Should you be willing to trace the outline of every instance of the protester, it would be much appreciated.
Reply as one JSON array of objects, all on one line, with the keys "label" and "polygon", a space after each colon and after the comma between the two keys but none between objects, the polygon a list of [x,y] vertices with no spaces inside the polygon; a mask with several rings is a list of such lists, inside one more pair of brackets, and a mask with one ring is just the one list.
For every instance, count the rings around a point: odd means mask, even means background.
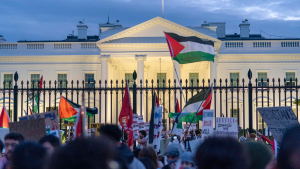
[{"label": "protester", "polygon": [[156,167],[155,162],[148,157],[144,156],[146,157],[142,157],[138,159],[142,162],[146,169],[157,169],[157,165]]},{"label": "protester", "polygon": [[256,141],[257,137],[255,133],[251,133],[250,134],[249,129],[247,129],[247,140],[250,141]]},{"label": "protester", "polygon": [[201,134],[200,130],[196,130],[195,132],[196,134],[196,138],[199,139],[201,138]]},{"label": "protester", "polygon": [[163,155],[162,154],[158,154],[158,159],[160,163],[164,166],[164,163],[165,159]]},{"label": "protester", "polygon": [[73,137],[74,133],[72,132],[70,132],[69,137],[70,138],[66,139],[65,143],[71,143],[69,142],[73,141]]},{"label": "protester", "polygon": [[[185,146],[184,146],[182,141],[179,135],[172,135],[169,143],[168,144],[169,145],[174,144],[172,143],[180,144],[180,145],[182,152],[185,148]],[[165,139],[165,145],[167,145],[167,142],[168,137],[166,134]]]},{"label": "protester", "polygon": [[168,164],[163,167],[162,169],[175,169],[175,165],[178,159],[180,154],[182,153],[182,149],[180,145],[178,144],[171,144],[167,146],[165,154],[166,154],[167,158],[167,160],[166,158]]},{"label": "protester", "polygon": [[98,138],[77,138],[73,141],[54,152],[50,161],[50,165],[49,169],[81,169],[85,168],[94,169],[98,169],[119,168],[118,164],[115,160],[116,156],[116,145],[111,143],[109,139],[105,137],[100,137]]},{"label": "protester", "polygon": [[24,141],[24,137],[21,134],[17,133],[10,133],[6,135],[4,139],[4,143],[5,151],[4,155],[1,159],[0,164],[0,169],[2,169],[7,163],[11,161],[12,157],[13,150],[21,143]]},{"label": "protester", "polygon": [[[190,152],[186,152],[182,153],[179,157],[179,160],[177,162],[177,166],[178,164],[179,168],[190,169],[195,167],[195,162],[194,155]],[[179,162],[179,165],[178,163]]]},{"label": "protester", "polygon": [[140,130],[139,133],[139,137],[137,139],[138,144],[137,148],[141,149],[145,146],[147,145],[147,139],[145,138],[147,135],[146,131],[142,130]]},{"label": "protester", "polygon": [[56,136],[52,135],[47,135],[43,137],[39,142],[47,151],[48,154],[51,155],[53,154],[54,150],[60,147],[61,146],[60,143],[59,139]]},{"label": "protester", "polygon": [[47,154],[47,152],[45,148],[44,148],[40,145],[36,143],[30,142],[25,142],[27,143],[23,143],[17,146],[13,152],[12,156],[11,167],[13,169],[41,169],[46,168]]},{"label": "protester", "polygon": [[300,126],[297,126],[287,130],[282,139],[280,147],[277,158],[278,166],[279,169],[299,169],[300,167]]},{"label": "protester", "polygon": [[198,169],[248,169],[249,164],[247,156],[243,146],[237,141],[231,138],[213,137],[205,140],[198,148],[196,154],[196,161]]},{"label": "protester", "polygon": [[158,168],[162,168],[163,166],[163,164],[159,161],[158,160],[158,156],[157,158],[156,152],[154,148],[150,146],[146,146],[142,148],[139,154],[140,159],[142,157],[147,157],[151,159],[154,163],[157,169]]},{"label": "protester", "polygon": [[118,143],[120,142],[122,136],[122,132],[118,126],[116,125],[108,124],[104,124],[106,125],[101,126],[99,130],[100,134],[100,135],[104,135],[109,138],[113,140]]},{"label": "protester", "polygon": [[139,154],[141,150],[142,149],[136,149],[134,150],[133,151],[134,157],[139,158]]},{"label": "protester", "polygon": [[[116,157],[116,161],[122,166],[118,167],[124,169],[124,168],[135,169],[135,168],[140,169],[145,169],[145,166],[135,157],[133,152],[131,152],[127,146],[123,145],[119,146],[118,145],[117,152],[118,156]],[[118,144],[122,136],[122,132],[119,128],[118,126],[114,125],[106,124],[99,129],[100,135],[108,138],[115,146],[120,144]]]},{"label": "protester", "polygon": [[4,145],[2,141],[0,139],[0,152],[1,150],[0,161],[1,161],[3,149],[4,149]]},{"label": "protester", "polygon": [[245,142],[244,144],[246,148],[248,157],[250,157],[247,159],[250,159],[250,168],[248,169],[265,169],[269,162],[270,163],[272,159],[272,155],[271,151],[265,144],[256,142]]}]

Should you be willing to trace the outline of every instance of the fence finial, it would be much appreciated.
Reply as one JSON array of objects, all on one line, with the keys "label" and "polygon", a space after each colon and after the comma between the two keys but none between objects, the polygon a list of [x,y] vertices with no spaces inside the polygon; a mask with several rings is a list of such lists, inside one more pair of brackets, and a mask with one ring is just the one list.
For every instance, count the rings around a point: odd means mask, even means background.
[{"label": "fence finial", "polygon": [[16,85],[18,80],[18,75],[17,70],[14,75],[14,78]]},{"label": "fence finial", "polygon": [[248,77],[250,81],[252,78],[252,73],[251,69],[249,69],[248,73]]}]

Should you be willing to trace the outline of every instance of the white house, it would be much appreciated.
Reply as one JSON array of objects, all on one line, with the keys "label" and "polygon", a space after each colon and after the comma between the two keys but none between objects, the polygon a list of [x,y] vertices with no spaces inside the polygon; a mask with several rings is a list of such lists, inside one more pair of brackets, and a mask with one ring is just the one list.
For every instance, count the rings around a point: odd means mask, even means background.
[{"label": "white house", "polygon": [[[278,78],[292,78],[292,84],[295,85],[295,78],[299,78],[299,66],[300,56],[299,39],[268,39],[259,34],[250,34],[250,21],[246,20],[239,24],[240,34],[226,35],[226,22],[204,22],[200,27],[186,27],[159,17],[157,17],[129,28],[125,28],[118,24],[107,23],[99,25],[99,35],[87,36],[87,25],[78,24],[78,36],[70,35],[65,40],[57,41],[19,41],[15,43],[6,43],[4,38],[0,36],[0,81],[6,81],[0,84],[1,88],[9,86],[8,82],[12,81],[15,70],[19,73],[19,89],[21,85],[20,81],[38,81],[42,74],[48,88],[48,81],[52,80],[51,87],[54,87],[53,80],[62,81],[64,86],[67,80],[70,88],[70,82],[79,80],[79,86],[82,87],[82,79],[87,84],[88,79],[98,87],[101,79],[101,87],[105,87],[105,80],[108,86],[116,86],[116,79],[121,86],[121,79],[129,78],[132,86],[132,71],[137,70],[137,86],[151,86],[151,79],[155,81],[154,85],[161,87],[163,79],[168,87],[168,80],[171,79],[171,86],[179,84],[174,68],[174,66],[183,82],[183,86],[195,86],[199,78],[201,86],[203,78],[207,87],[209,79],[216,79],[217,85],[225,85],[225,79],[228,78],[228,85],[237,86],[237,77],[241,85],[243,77],[247,86],[249,81],[247,75],[248,70],[252,69],[253,77],[252,82],[255,86],[254,78],[263,79],[263,83],[257,85],[266,85],[268,79],[276,78],[275,85],[278,85]],[[163,31],[171,32],[184,36],[194,36],[213,41],[215,45],[215,62],[203,62],[181,65],[172,61],[164,35]],[[241,91],[238,95],[235,89],[232,98],[230,90],[226,100],[225,91],[217,90],[216,105],[212,104],[212,108],[216,107],[216,115],[239,116],[240,125],[248,128],[248,94],[243,99]],[[91,98],[91,108],[95,104],[100,110],[100,115],[95,116],[95,122],[110,122],[115,123],[121,107],[122,98],[101,94]],[[284,105],[287,99],[290,107],[290,99],[296,100],[296,92],[292,92],[292,99],[289,94],[286,99],[282,96],[279,102],[278,91],[274,101],[272,91],[268,101],[265,93],[263,97],[260,89],[257,96],[253,99],[254,107],[269,106],[273,106],[273,101],[276,106]],[[151,107],[150,93],[147,98],[143,91],[142,94],[138,94],[137,112],[149,120]],[[164,112],[168,124],[167,113],[174,111],[175,92],[169,95],[165,94],[166,98],[160,98],[160,102],[164,105]],[[55,98],[58,106],[60,94],[54,97],[52,93],[51,100],[46,95],[46,99],[40,101],[48,107],[55,107]],[[262,121],[254,122],[253,126],[262,127]],[[188,98],[191,98],[192,91],[188,91]],[[180,91],[176,91],[176,99],[180,95]],[[19,116],[21,116],[22,108],[18,108]],[[5,97],[5,104],[8,104],[7,93]],[[3,91],[0,96],[3,105]],[[23,100],[23,108],[28,103]],[[254,109],[254,119],[258,118]],[[184,107],[183,96],[180,101]],[[292,104],[293,109],[296,110],[296,105]],[[226,111],[226,101],[229,105]],[[230,79],[234,80],[230,84]],[[187,78],[188,83],[184,82]],[[158,79],[160,83],[156,84]],[[21,106],[21,98],[19,102]]]}]

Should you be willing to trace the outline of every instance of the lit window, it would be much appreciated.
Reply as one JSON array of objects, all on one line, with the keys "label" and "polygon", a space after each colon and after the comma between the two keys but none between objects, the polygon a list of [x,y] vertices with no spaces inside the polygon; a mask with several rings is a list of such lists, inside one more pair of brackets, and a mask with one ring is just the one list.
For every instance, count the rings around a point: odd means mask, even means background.
[{"label": "lit window", "polygon": [[[258,72],[258,80],[257,78],[258,82],[258,86],[267,86],[267,72]],[[263,84],[261,80],[263,79]]]},{"label": "lit window", "polygon": [[94,83],[94,74],[92,73],[86,73],[85,76],[85,88],[94,88],[95,84]]},{"label": "lit window", "polygon": [[[158,85],[161,89],[164,85],[166,88],[166,73],[157,73],[157,80],[159,80],[159,83]],[[164,84],[163,82],[164,79]]]},{"label": "lit window", "polygon": [[[133,87],[134,82],[133,75],[132,73],[125,73],[125,80],[128,80],[129,87]],[[125,84],[126,84],[126,83],[125,82]]]},{"label": "lit window", "polygon": [[66,88],[67,74],[58,74],[58,88]]},{"label": "lit window", "polygon": [[31,86],[32,88],[34,83],[34,88],[38,88],[40,79],[40,74],[31,74]]},{"label": "lit window", "polygon": [[[239,79],[239,73],[230,73],[230,84],[232,87],[237,87],[237,79]],[[234,81],[231,82],[232,79]]]},{"label": "lit window", "polygon": [[[13,74],[4,74],[4,76],[5,88],[10,88],[8,87],[12,88],[13,78]],[[9,83],[9,82],[11,82],[10,86]]]},{"label": "lit window", "polygon": [[[199,74],[197,73],[189,73],[189,82],[190,82],[189,86],[192,87],[197,87],[197,81],[199,77]],[[193,83],[192,81],[193,79]]]},{"label": "lit window", "polygon": [[[289,86],[295,86],[295,72],[286,72],[286,85]],[[293,81],[290,81],[291,80]]]}]

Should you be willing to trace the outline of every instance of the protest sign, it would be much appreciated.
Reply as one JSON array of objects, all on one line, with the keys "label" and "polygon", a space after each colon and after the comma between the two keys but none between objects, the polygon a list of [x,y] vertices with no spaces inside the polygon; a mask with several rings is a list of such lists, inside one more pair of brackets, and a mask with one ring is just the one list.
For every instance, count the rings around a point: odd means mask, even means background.
[{"label": "protest sign", "polygon": [[144,123],[143,116],[144,115],[140,115],[139,117],[138,115],[138,123],[141,124],[139,123]]},{"label": "protest sign", "polygon": [[205,140],[213,135],[213,126],[214,114],[214,110],[210,110],[208,109],[203,111],[203,115],[202,132],[202,136],[204,139]]},{"label": "protest sign", "polygon": [[42,137],[46,135],[45,119],[44,118],[40,118],[38,119],[26,120],[17,122],[9,123],[9,131],[12,132],[16,132],[21,134],[24,136],[25,140],[34,141],[38,142]]},{"label": "protest sign", "polygon": [[237,139],[238,141],[238,129],[237,118],[231,118],[220,117],[216,118],[216,135],[219,136],[231,137]]},{"label": "protest sign", "polygon": [[287,129],[291,128],[291,127],[299,125],[299,123],[291,107],[268,107],[266,108],[257,108],[262,118],[266,123],[273,136],[276,140],[279,145],[281,144],[282,138]]},{"label": "protest sign", "polygon": [[[45,125],[44,129],[46,127],[50,127],[50,130],[59,130],[58,119],[57,112],[58,111],[55,110],[51,111],[43,113],[35,114],[28,116],[19,117],[19,121],[22,122],[20,121],[25,121],[35,119],[44,119],[45,121]],[[58,132],[59,136],[60,138],[60,132]]]},{"label": "protest sign", "polygon": [[133,124],[134,122],[138,123],[138,115],[137,114],[133,114]]}]

